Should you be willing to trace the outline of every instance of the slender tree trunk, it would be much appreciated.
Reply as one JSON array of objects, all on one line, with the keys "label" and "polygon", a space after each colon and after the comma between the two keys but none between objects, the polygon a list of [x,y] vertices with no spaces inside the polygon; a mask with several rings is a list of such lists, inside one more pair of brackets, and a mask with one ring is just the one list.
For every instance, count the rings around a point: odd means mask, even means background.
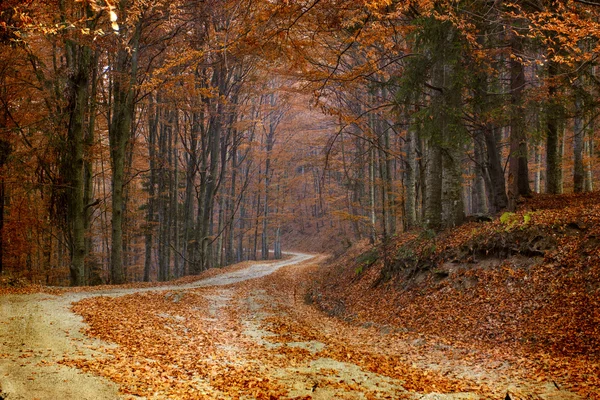
[{"label": "slender tree trunk", "polygon": [[259,178],[258,189],[253,202],[255,206],[255,216],[253,242],[252,253],[251,257],[253,260],[257,260],[258,233],[260,217],[261,215],[261,192],[260,188],[261,186],[260,182],[262,181],[262,174],[259,168],[258,174]]},{"label": "slender tree trunk", "polygon": [[4,229],[5,207],[5,190],[4,167],[8,157],[11,151],[10,143],[4,140],[0,140],[0,272],[1,274],[3,269],[4,251]]},{"label": "slender tree trunk", "polygon": [[153,240],[155,227],[155,200],[156,170],[156,141],[158,125],[158,114],[154,100],[151,94],[148,101],[149,105],[148,114],[149,118],[148,125],[148,153],[149,162],[148,185],[148,194],[145,233],[145,249],[144,272],[144,281],[149,282],[151,278],[152,258],[154,244]]},{"label": "slender tree trunk", "polygon": [[[494,214],[506,208],[508,204],[506,189],[505,175],[501,159],[499,141],[500,143],[500,128],[496,127],[493,122],[487,122],[481,121],[482,126],[477,130],[475,138],[475,149],[480,152],[478,160],[481,176],[485,184],[485,189],[487,196],[487,212]],[[480,116],[489,115],[490,111],[489,78],[485,75],[480,73],[477,77],[477,87],[475,91],[475,104],[476,116]]]},{"label": "slender tree trunk", "polygon": [[[383,221],[383,236],[385,240],[396,233],[395,197],[393,187],[393,172],[389,133],[383,125],[383,121],[377,121],[377,115],[375,123],[379,143],[378,150],[379,162],[378,160],[379,174],[382,182],[381,189],[382,219]],[[382,97],[386,94],[382,92]]]},{"label": "slender tree trunk", "polygon": [[534,161],[536,168],[534,175],[534,192],[541,193],[542,172],[541,170],[542,156],[542,152],[539,145],[534,145]]},{"label": "slender tree trunk", "polygon": [[562,194],[564,189],[564,179],[563,162],[565,151],[565,142],[566,138],[565,131],[565,123],[564,118],[560,120],[559,129],[559,135],[558,162],[558,194]]},{"label": "slender tree trunk", "polygon": [[488,179],[486,185],[486,176],[489,177],[483,139],[483,133],[480,129],[475,135],[474,148],[475,163],[474,176],[472,186],[472,193],[471,214],[488,214],[489,211],[486,200],[486,186],[491,185],[491,181]]},{"label": "slender tree trunk", "polygon": [[376,234],[377,230],[376,227],[377,223],[376,204],[376,191],[375,180],[376,176],[375,174],[376,168],[375,164],[376,160],[375,153],[375,149],[372,145],[369,151],[369,162],[368,166],[369,170],[369,204],[370,226],[370,232],[369,237],[372,244],[376,242]]},{"label": "slender tree trunk", "polygon": [[425,176],[424,213],[423,220],[424,226],[428,229],[439,230],[442,225],[442,152],[440,146],[433,144],[428,144],[427,149],[427,155]]},{"label": "slender tree trunk", "polygon": [[409,118],[409,126],[407,135],[406,146],[405,144],[407,159],[406,164],[405,197],[405,209],[406,229],[409,230],[417,226],[417,191],[417,174],[418,170],[417,155],[417,146],[418,136],[416,123],[413,118]]},{"label": "slender tree trunk", "polygon": [[239,229],[237,249],[236,254],[236,258],[237,262],[245,261],[246,257],[245,253],[246,254],[244,246],[245,232],[246,207],[246,195],[242,194],[240,210],[239,223]]},{"label": "slender tree trunk", "polygon": [[227,217],[226,212],[227,208],[226,199],[226,193],[221,193],[219,201],[218,224],[217,232],[219,233],[216,243],[215,266],[220,267],[226,265],[225,258],[225,252],[224,245],[226,237],[224,233],[226,228],[225,227],[227,223],[226,221]]},{"label": "slender tree trunk", "polygon": [[549,98],[546,110],[546,192],[550,194],[556,194],[560,193],[559,184],[560,177],[559,146],[559,111],[556,98],[556,87],[553,81],[556,77],[558,68],[555,62],[549,60],[548,65],[548,70],[550,85],[548,93]]},{"label": "slender tree trunk", "polygon": [[[172,241],[172,218],[171,208],[172,202],[171,198],[173,181],[172,174],[172,151],[173,119],[174,112],[171,110],[165,110],[161,113],[162,117],[160,124],[158,143],[158,159],[160,163],[160,167],[158,171],[158,207],[159,231],[158,254],[158,281],[168,281],[171,275],[170,265]],[[161,106],[165,108],[169,106],[164,102]]]},{"label": "slender tree trunk", "polygon": [[269,190],[270,188],[270,161],[270,152],[272,147],[269,146],[269,137],[267,137],[267,157],[265,163],[265,189],[263,209],[262,227],[261,244],[261,258],[266,261],[269,257],[268,229],[269,208],[270,194]]},{"label": "slender tree trunk", "polygon": [[584,161],[585,172],[584,177],[584,192],[592,192],[594,187],[593,182],[593,171],[592,164],[591,160],[595,152],[594,147],[594,142],[593,131],[594,133],[593,124],[593,120],[590,124],[590,133],[589,137],[585,139],[584,144],[584,152],[585,156]]},{"label": "slender tree trunk", "polygon": [[[431,110],[430,139],[428,143],[426,166],[426,183],[424,219],[424,226],[428,229],[436,230],[441,230],[444,220],[444,208],[443,204],[444,196],[444,185],[443,178],[444,168],[452,167],[444,159],[442,151],[442,146],[446,138],[450,134],[447,132],[449,122],[447,118],[445,93],[446,89],[446,65],[439,61],[433,66],[432,75],[432,85],[438,89],[433,91],[431,102]],[[442,61],[447,61],[444,55]]]},{"label": "slender tree trunk", "polygon": [[262,225],[262,237],[261,256],[263,260],[269,259],[269,237],[268,233],[269,225],[269,208],[271,199],[270,198],[270,187],[272,171],[271,162],[271,155],[275,142],[275,132],[281,118],[279,113],[275,114],[276,99],[274,94],[269,94],[267,102],[271,109],[268,116],[268,127],[265,140],[265,150],[266,154],[264,178],[265,184],[264,205]]},{"label": "slender tree trunk", "polygon": [[185,191],[184,210],[184,235],[183,252],[186,256],[184,260],[183,270],[185,274],[194,273],[194,261],[196,260],[197,240],[196,224],[197,216],[194,212],[194,194],[196,190],[196,181],[198,169],[198,136],[201,130],[201,125],[203,118],[201,114],[194,112],[191,116],[190,136],[185,145],[186,153]]},{"label": "slender tree trunk", "polygon": [[231,149],[231,181],[228,200],[227,203],[227,212],[229,217],[227,233],[227,241],[225,259],[225,264],[228,265],[234,263],[235,257],[235,235],[236,203],[237,192],[236,191],[236,185],[238,177],[237,173],[238,165],[238,154],[237,146],[238,138],[237,131],[234,131],[232,148]]},{"label": "slender tree trunk", "polygon": [[277,259],[281,259],[282,257],[281,242],[281,230],[279,226],[278,226],[275,233],[274,248],[274,258]]},{"label": "slender tree trunk", "polygon": [[99,199],[94,201],[93,163],[91,158],[92,150],[94,143],[94,137],[96,121],[96,111],[97,105],[96,101],[98,82],[98,61],[99,53],[97,50],[92,57],[91,67],[92,71],[91,82],[91,89],[89,103],[89,113],[87,129],[84,139],[84,153],[88,155],[84,160],[84,202],[85,208],[84,213],[85,245],[85,261],[87,265],[85,269],[87,284],[93,285],[102,284],[100,266],[95,257],[91,257],[93,246],[93,238],[91,233],[92,219],[94,208],[100,203]]},{"label": "slender tree trunk", "polygon": [[573,177],[574,187],[573,189],[575,193],[580,193],[584,191],[584,179],[585,171],[583,159],[584,143],[584,135],[582,111],[581,99],[577,98],[575,104],[577,114],[574,119],[574,132],[573,147],[574,169],[574,173]]},{"label": "slender tree trunk", "polygon": [[175,126],[172,139],[172,145],[171,154],[173,175],[171,190],[171,205],[170,210],[172,225],[173,249],[173,276],[176,278],[182,277],[183,273],[181,254],[184,254],[182,249],[180,247],[180,230],[179,195],[179,173],[178,150],[178,145],[177,141],[178,135],[178,126],[179,112],[175,109],[174,122]]}]

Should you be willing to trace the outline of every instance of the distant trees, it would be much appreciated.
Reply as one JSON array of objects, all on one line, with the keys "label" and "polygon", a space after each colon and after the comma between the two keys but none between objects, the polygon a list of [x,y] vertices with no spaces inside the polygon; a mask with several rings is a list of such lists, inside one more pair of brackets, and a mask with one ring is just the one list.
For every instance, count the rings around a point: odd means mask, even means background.
[{"label": "distant trees", "polygon": [[[572,164],[573,191],[583,191],[583,166],[582,117],[583,97],[593,109],[594,85],[582,92],[581,82],[594,67],[593,56],[588,50],[598,44],[598,8],[588,4],[567,2],[501,4],[497,2],[394,4],[367,2],[361,6],[347,2],[337,3],[335,17],[328,1],[314,3],[310,11],[296,10],[293,27],[286,32],[298,32],[289,43],[301,49],[306,78],[313,82],[324,108],[340,115],[341,127],[328,148],[328,164],[333,165],[332,158],[340,157],[348,187],[353,193],[344,210],[350,225],[361,235],[356,221],[370,224],[376,235],[387,237],[400,230],[420,226],[435,230],[460,224],[465,213],[492,213],[515,208],[521,197],[530,195],[533,176],[538,190],[560,194],[567,183],[565,176]],[[389,176],[400,181],[402,208],[394,207],[394,224],[389,224],[390,185]],[[381,141],[370,110],[382,112],[390,124],[392,137]],[[357,92],[370,93],[374,85],[391,94],[393,98],[373,100],[364,96],[354,103],[348,100]],[[348,142],[355,145],[356,163],[348,174]],[[393,176],[386,168],[373,169],[373,165],[386,166],[390,159],[401,166]],[[566,162],[565,150],[568,145],[573,149],[573,162]],[[312,41],[303,41],[309,28],[313,30]],[[394,138],[402,144],[388,148],[384,143],[395,143]],[[330,25],[343,20],[353,21],[344,25]],[[329,26],[323,23],[323,15],[328,15]],[[345,134],[356,139],[350,142],[344,140]],[[545,159],[539,154],[542,147],[545,151]],[[329,32],[336,28],[335,40]]]}]

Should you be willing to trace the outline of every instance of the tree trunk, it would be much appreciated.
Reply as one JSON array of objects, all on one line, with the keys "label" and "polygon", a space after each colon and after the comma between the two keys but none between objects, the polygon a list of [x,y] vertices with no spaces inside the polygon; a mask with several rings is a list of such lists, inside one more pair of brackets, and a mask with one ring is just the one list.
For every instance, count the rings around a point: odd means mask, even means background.
[{"label": "tree trunk", "polygon": [[282,257],[281,242],[281,231],[280,227],[277,227],[275,234],[274,247],[274,259],[281,259]]},{"label": "tree trunk", "polygon": [[376,190],[375,181],[376,177],[375,175],[376,165],[375,149],[372,145],[369,150],[369,162],[368,166],[369,170],[369,204],[370,226],[370,234],[369,236],[371,244],[375,243],[376,239],[377,226],[376,201]]},{"label": "tree trunk", "polygon": [[[235,262],[235,235],[236,203],[237,192],[236,191],[236,185],[238,177],[238,150],[237,148],[238,140],[237,129],[233,136],[233,144],[231,150],[231,182],[228,200],[227,203],[227,211],[229,217],[227,235],[227,240],[225,260],[226,266]],[[241,197],[239,202],[241,202]]]},{"label": "tree trunk", "polygon": [[536,169],[534,175],[534,186],[533,191],[536,193],[541,193],[542,173],[541,174],[542,152],[540,146],[536,144],[533,151],[534,153],[534,162]]},{"label": "tree trunk", "polygon": [[4,167],[11,152],[11,147],[9,142],[3,139],[0,139],[0,272],[1,274],[3,269],[4,251],[4,234],[3,230],[4,226],[5,208],[5,190]]},{"label": "tree trunk", "polygon": [[593,131],[594,133],[593,124],[593,120],[590,124],[590,133],[589,137],[585,139],[584,144],[584,152],[585,156],[584,161],[585,172],[584,177],[584,192],[592,192],[594,187],[593,182],[593,173],[592,164],[591,160],[595,153]]},{"label": "tree trunk", "polygon": [[173,258],[173,277],[178,278],[183,275],[183,269],[181,257],[182,251],[180,247],[180,225],[179,200],[178,196],[179,190],[179,171],[178,148],[177,137],[178,139],[179,114],[178,110],[174,110],[174,126],[172,136],[171,160],[172,170],[171,200],[170,212],[171,216],[172,226]]},{"label": "tree trunk", "polygon": [[156,170],[156,142],[159,117],[155,102],[151,94],[148,101],[148,114],[149,118],[148,123],[148,150],[149,168],[147,188],[148,192],[145,233],[145,249],[144,272],[144,276],[143,280],[148,283],[151,279],[152,257],[154,244],[153,240],[155,227],[155,200]]},{"label": "tree trunk", "polygon": [[[112,184],[112,215],[111,224],[112,228],[111,237],[112,238],[110,263],[111,275],[111,283],[120,284],[125,282],[123,251],[123,227],[124,189],[125,182],[124,178],[127,143],[131,135],[132,123],[134,111],[134,86],[137,80],[138,54],[138,46],[141,26],[138,22],[134,32],[130,47],[117,50],[116,60],[113,66],[112,97],[112,116],[109,129],[109,143],[111,150]],[[126,15],[126,1],[121,1],[120,6],[121,15]]]},{"label": "tree trunk", "polygon": [[268,230],[269,206],[270,197],[269,199],[270,179],[271,170],[270,167],[271,161],[270,156],[272,148],[272,135],[268,133],[266,140],[266,149],[265,172],[265,192],[264,197],[262,226],[261,245],[261,258],[266,261],[269,257]]},{"label": "tree trunk", "polygon": [[500,143],[500,129],[492,122],[485,122],[486,116],[492,112],[490,103],[489,86],[488,77],[480,73],[477,77],[477,86],[475,90],[475,116],[482,121],[480,126],[475,133],[475,148],[480,150],[480,167],[481,175],[485,183],[485,188],[487,196],[487,212],[494,214],[506,208],[508,204],[506,189],[505,175],[501,159],[499,141]]},{"label": "tree trunk", "polygon": [[206,150],[208,156],[203,156],[204,160],[203,162],[205,167],[201,173],[203,176],[199,200],[199,225],[198,229],[200,246],[199,250],[197,267],[195,272],[197,273],[208,268],[209,264],[209,246],[212,242],[211,229],[212,214],[214,209],[214,203],[217,186],[218,186],[221,137],[222,121],[222,106],[220,103],[216,106],[215,114],[210,117],[209,127],[207,131]]},{"label": "tree trunk", "polygon": [[432,144],[428,144],[427,149],[427,156],[425,174],[424,214],[423,219],[424,225],[427,229],[438,230],[442,227],[442,150],[438,145]]},{"label": "tree trunk", "polygon": [[555,62],[549,60],[548,65],[548,77],[549,81],[548,100],[548,104],[546,108],[546,193],[553,194],[560,194],[559,184],[561,163],[559,161],[559,129],[560,119],[556,96],[556,88],[554,80],[557,74],[557,66]]},{"label": "tree trunk", "polygon": [[458,145],[453,145],[442,154],[443,169],[442,190],[442,205],[443,223],[444,227],[455,227],[461,225],[464,220],[464,197],[462,183],[462,161],[463,151]]},{"label": "tree trunk", "polygon": [[183,246],[183,254],[185,254],[183,269],[184,274],[193,273],[195,269],[194,262],[196,260],[197,242],[198,241],[196,227],[197,216],[194,210],[194,194],[196,190],[196,179],[199,166],[198,162],[198,138],[201,128],[203,117],[201,113],[194,112],[191,116],[190,138],[183,144],[186,150],[185,193],[183,216],[184,221]]},{"label": "tree trunk", "polygon": [[475,165],[474,174],[472,185],[471,214],[488,214],[489,210],[486,200],[486,187],[491,186],[491,181],[489,178],[484,142],[482,137],[483,133],[480,129],[475,133],[474,144],[474,151]]},{"label": "tree trunk", "polygon": [[385,128],[382,121],[376,116],[375,127],[377,132],[378,142],[378,159],[379,173],[381,180],[381,199],[383,227],[383,234],[384,240],[396,233],[395,198],[393,187],[392,176],[393,172],[389,133]]},{"label": "tree trunk", "polygon": [[417,211],[416,207],[417,203],[417,195],[416,191],[418,166],[417,159],[417,143],[418,139],[416,123],[413,118],[409,118],[409,126],[407,135],[406,146],[406,170],[405,174],[406,178],[405,183],[405,212],[406,230],[409,230],[417,226]]},{"label": "tree trunk", "polygon": [[86,245],[85,241],[87,208],[85,202],[85,165],[84,161],[85,145],[86,117],[89,111],[89,74],[92,67],[91,62],[92,55],[89,47],[79,45],[67,40],[66,46],[68,67],[74,71],[69,83],[70,94],[68,107],[70,111],[68,131],[68,154],[64,167],[64,172],[67,177],[68,217],[68,227],[71,237],[70,243],[71,263],[70,268],[71,284],[78,286],[86,284],[86,271],[85,267]]},{"label": "tree trunk", "polygon": [[170,279],[171,273],[170,267],[172,240],[171,218],[172,214],[171,199],[173,178],[172,177],[172,159],[171,155],[172,151],[173,119],[174,111],[166,109],[168,106],[165,102],[158,105],[163,108],[161,115],[158,143],[158,160],[160,164],[158,171],[158,219],[159,223],[158,260],[158,281],[166,281]]},{"label": "tree trunk", "polygon": [[[529,185],[527,152],[527,142],[524,123],[525,117],[525,111],[523,105],[523,96],[525,84],[525,73],[523,65],[517,58],[511,58],[510,63],[511,118],[510,119],[510,149],[508,193],[509,209],[516,210],[516,203],[519,196],[530,196],[531,190]],[[521,54],[523,50],[521,38],[513,35],[511,40],[512,54]]]},{"label": "tree trunk", "polygon": [[584,139],[583,119],[581,113],[581,101],[578,97],[576,101],[576,110],[577,114],[574,119],[574,133],[573,146],[574,168],[573,180],[574,184],[573,191],[576,193],[580,193],[584,191],[584,176],[585,172],[583,159]]},{"label": "tree trunk", "polygon": [[85,241],[86,283],[90,285],[97,285],[102,283],[100,264],[95,258],[91,256],[93,248],[93,237],[90,231],[92,224],[92,217],[94,212],[94,208],[99,204],[100,200],[93,200],[94,194],[94,188],[93,163],[90,156],[94,145],[94,137],[96,121],[96,111],[97,105],[96,101],[98,84],[98,61],[99,53],[96,49],[95,53],[92,57],[91,67],[92,71],[91,82],[91,90],[89,104],[89,112],[87,130],[84,139],[84,153],[88,155],[84,160],[84,206],[85,204],[84,217]]}]

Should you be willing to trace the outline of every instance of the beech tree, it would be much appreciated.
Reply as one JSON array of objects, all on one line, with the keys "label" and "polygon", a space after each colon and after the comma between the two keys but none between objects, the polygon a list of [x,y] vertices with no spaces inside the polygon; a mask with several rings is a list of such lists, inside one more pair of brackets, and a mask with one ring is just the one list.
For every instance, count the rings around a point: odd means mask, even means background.
[{"label": "beech tree", "polygon": [[217,0],[199,2],[117,1],[3,2],[0,17],[0,267],[54,283],[81,285],[89,283],[164,280],[249,258],[266,257],[296,235],[322,235],[345,243],[364,238],[383,242],[406,229],[443,229],[462,224],[465,214],[496,214],[515,207],[534,190],[552,193],[592,190],[597,169],[595,108],[598,100],[595,55],[600,37],[599,8],[587,2],[402,2],[317,0],[313,2]]}]

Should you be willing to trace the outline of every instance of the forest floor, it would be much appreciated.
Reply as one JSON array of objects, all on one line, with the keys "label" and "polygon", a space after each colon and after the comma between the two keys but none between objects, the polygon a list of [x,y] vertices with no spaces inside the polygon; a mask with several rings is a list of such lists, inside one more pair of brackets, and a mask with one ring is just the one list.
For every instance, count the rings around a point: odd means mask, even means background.
[{"label": "forest floor", "polygon": [[[485,386],[499,399],[508,391],[511,399],[568,399],[573,398],[600,399],[600,192],[556,196],[536,195],[522,203],[516,213],[505,213],[483,222],[474,221],[436,234],[425,230],[408,231],[374,247],[366,243],[355,246],[323,269],[309,289],[309,298],[319,309],[352,325],[377,327],[393,331],[397,338],[390,346],[400,343],[414,343],[403,351],[403,359],[409,361],[423,357],[443,373],[465,383],[460,377]],[[470,388],[480,394],[488,393],[484,386],[480,390],[471,384]]]},{"label": "forest floor", "polygon": [[290,259],[276,262],[246,263],[215,271],[194,282],[189,278],[161,287],[139,285],[127,288],[106,287],[71,290],[42,289],[40,293],[0,295],[0,398],[5,399],[278,399],[456,399],[503,398],[509,390],[513,399],[575,399],[584,398],[556,386],[552,381],[531,379],[517,372],[522,367],[494,360],[487,352],[454,347],[446,341],[407,333],[395,326],[368,322],[346,321],[317,310],[307,292],[327,267],[326,257],[294,254]]}]

